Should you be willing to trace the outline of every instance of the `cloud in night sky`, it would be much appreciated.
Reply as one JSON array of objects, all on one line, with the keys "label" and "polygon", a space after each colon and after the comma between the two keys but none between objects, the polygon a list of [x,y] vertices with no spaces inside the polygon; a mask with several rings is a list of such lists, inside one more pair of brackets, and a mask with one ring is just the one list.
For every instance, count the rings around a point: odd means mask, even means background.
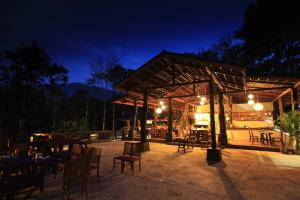
[{"label": "cloud in night sky", "polygon": [[70,72],[70,81],[84,81],[89,74],[89,63],[93,62],[99,55],[109,52],[117,53],[125,67],[136,68],[163,50],[179,52],[192,52],[208,48],[212,42],[216,41],[220,36],[234,32],[242,24],[243,14],[250,0],[230,0],[226,1],[218,0],[203,1],[199,0],[138,0],[109,0],[105,1],[95,0],[28,0],[24,1],[10,0],[0,0],[0,23],[1,27],[0,40],[0,51],[15,48],[21,43],[29,43],[34,39],[39,41],[46,46],[53,60],[66,65]]}]

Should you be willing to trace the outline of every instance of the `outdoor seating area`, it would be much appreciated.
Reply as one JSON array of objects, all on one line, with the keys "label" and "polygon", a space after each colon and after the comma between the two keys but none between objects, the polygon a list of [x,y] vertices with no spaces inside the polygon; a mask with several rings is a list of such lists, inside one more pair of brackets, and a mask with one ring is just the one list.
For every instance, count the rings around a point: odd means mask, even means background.
[{"label": "outdoor seating area", "polygon": [[[42,143],[25,143],[15,144],[1,151],[0,160],[0,199],[13,199],[17,196],[20,196],[24,199],[29,198],[38,188],[42,193],[45,189],[45,178],[50,176],[54,179],[61,177],[62,179],[61,186],[62,200],[65,195],[70,199],[70,187],[74,184],[81,184],[87,200],[88,196],[88,185],[93,169],[97,169],[97,179],[99,182],[100,174],[100,167],[101,149],[96,149],[85,144],[74,144],[72,141],[68,143],[66,139],[61,138],[58,140],[54,137],[53,139]],[[67,145],[67,149],[63,147]]]},{"label": "outdoor seating area", "polygon": [[[190,149],[185,153],[182,151],[177,152],[177,146],[158,143],[150,143],[151,151],[142,152],[142,168],[138,171],[138,164],[135,165],[135,172],[133,175],[130,167],[125,167],[122,174],[117,164],[115,170],[113,170],[113,158],[122,155],[125,142],[120,141],[90,144],[89,143],[88,148],[102,149],[101,159],[100,182],[97,181],[96,170],[91,171],[87,192],[89,200],[133,199],[154,199],[158,200],[173,199],[199,199],[199,197],[207,199],[286,199],[287,195],[291,199],[299,199],[300,190],[295,181],[299,179],[300,157],[293,155],[286,155],[272,152],[252,151],[247,150],[227,149],[223,149],[223,161],[214,165],[208,165],[206,159],[206,150],[202,148],[196,147]],[[29,199],[35,199],[52,200],[61,199],[63,181],[69,180],[63,177],[63,171],[59,171],[56,178],[52,175],[46,175],[44,178],[44,190],[42,193],[38,190],[34,191]],[[75,179],[70,180],[70,198],[76,200],[85,199],[85,191],[82,192],[83,179],[78,183]],[[64,199],[68,198],[67,188],[65,188]]]}]

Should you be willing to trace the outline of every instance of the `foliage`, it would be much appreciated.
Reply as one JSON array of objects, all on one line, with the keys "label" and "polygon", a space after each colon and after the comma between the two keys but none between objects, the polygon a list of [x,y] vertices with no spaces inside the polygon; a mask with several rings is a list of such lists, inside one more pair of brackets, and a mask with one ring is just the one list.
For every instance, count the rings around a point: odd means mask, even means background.
[{"label": "foliage", "polygon": [[286,132],[287,132],[292,136],[300,137],[300,111],[290,111],[290,112],[283,114],[280,118],[280,125],[282,129]]},{"label": "foliage", "polygon": [[256,2],[249,5],[245,13],[244,23],[240,30],[236,32],[236,37],[244,41],[243,46],[245,53],[251,60],[248,64],[256,66],[254,73],[259,74],[270,75],[275,74],[285,76],[285,75],[294,76],[299,76],[300,68],[300,36],[300,20],[299,22],[300,14],[297,7],[299,7],[297,1],[282,1],[258,0]]},{"label": "foliage", "polygon": [[0,113],[0,121],[1,129],[12,134],[29,132],[40,128],[47,130],[51,107],[50,109],[47,104],[47,99],[45,95],[45,89],[58,82],[62,83],[67,81],[67,71],[63,66],[53,63],[51,63],[50,58],[45,48],[41,47],[37,41],[33,41],[31,45],[23,45],[12,51],[7,51],[2,54],[0,62],[0,81],[1,96],[0,103],[6,106],[1,106]]},{"label": "foliage", "polygon": [[234,37],[230,36],[226,36],[222,37],[207,50],[205,51],[198,52],[198,56],[203,58],[215,60],[227,63],[236,64],[248,68],[247,74],[255,76],[281,76],[300,77],[300,20],[299,22],[300,14],[298,11],[298,5],[297,1],[283,1],[257,0],[248,6],[244,16],[244,22],[241,28],[235,33]]},{"label": "foliage", "polygon": [[108,86],[112,87],[119,82],[127,77],[133,70],[127,69],[122,66],[119,62],[119,60],[117,56],[112,54],[112,55],[103,56],[98,58],[94,64],[91,64],[90,68],[91,72],[91,77],[87,80],[89,84],[96,85],[104,86],[106,89]]}]

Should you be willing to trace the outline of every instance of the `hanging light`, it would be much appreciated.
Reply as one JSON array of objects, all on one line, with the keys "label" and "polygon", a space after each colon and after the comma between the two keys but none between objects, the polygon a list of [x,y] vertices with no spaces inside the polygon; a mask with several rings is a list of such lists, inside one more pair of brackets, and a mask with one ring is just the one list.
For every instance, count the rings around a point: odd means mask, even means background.
[{"label": "hanging light", "polygon": [[254,95],[253,94],[249,94],[248,97],[248,98],[252,100],[254,97]]},{"label": "hanging light", "polygon": [[254,100],[253,99],[249,99],[251,100],[248,100],[248,105],[250,105],[251,106],[255,104]]},{"label": "hanging light", "polygon": [[162,110],[165,110],[166,108],[165,104],[164,106],[163,104],[161,107]]},{"label": "hanging light", "polygon": [[155,110],[157,114],[163,113],[162,112],[162,108],[156,108],[156,110]]},{"label": "hanging light", "polygon": [[161,104],[159,105],[164,105],[164,102],[162,101],[158,102]]},{"label": "hanging light", "polygon": [[204,101],[199,101],[201,102],[198,104],[203,105],[206,103]]},{"label": "hanging light", "polygon": [[254,110],[259,111],[263,110],[264,107],[263,104],[259,103],[255,103],[253,106]]},{"label": "hanging light", "polygon": [[206,101],[206,97],[202,96],[204,97],[201,97],[200,101],[201,99],[201,102],[205,102]]},{"label": "hanging light", "polygon": [[198,91],[197,96],[197,98],[200,98],[200,95]]}]

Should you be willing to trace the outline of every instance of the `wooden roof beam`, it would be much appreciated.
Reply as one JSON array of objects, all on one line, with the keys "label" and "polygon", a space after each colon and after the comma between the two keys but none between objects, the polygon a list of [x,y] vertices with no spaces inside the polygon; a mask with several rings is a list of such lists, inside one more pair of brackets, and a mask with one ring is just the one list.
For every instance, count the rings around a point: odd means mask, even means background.
[{"label": "wooden roof beam", "polygon": [[280,98],[284,96],[292,91],[292,88],[296,88],[300,86],[300,81],[299,81],[295,83],[293,87],[289,88],[282,93],[273,100],[273,102],[274,102]]}]

